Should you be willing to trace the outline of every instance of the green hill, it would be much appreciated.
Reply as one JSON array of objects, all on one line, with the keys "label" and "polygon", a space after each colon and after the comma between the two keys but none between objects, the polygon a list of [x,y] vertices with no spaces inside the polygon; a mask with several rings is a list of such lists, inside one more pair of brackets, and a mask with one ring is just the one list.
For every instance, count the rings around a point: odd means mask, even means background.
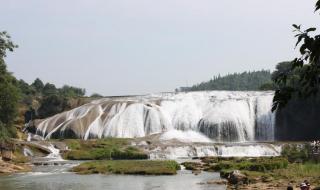
[{"label": "green hill", "polygon": [[211,80],[194,85],[190,87],[181,87],[176,91],[194,91],[215,90],[229,90],[233,91],[252,90],[261,90],[270,89],[270,87],[266,88],[267,84],[271,84],[272,86],[271,76],[271,72],[268,70],[260,70],[262,71],[258,71],[246,72],[230,74],[223,76],[217,75],[219,76],[214,76]]}]

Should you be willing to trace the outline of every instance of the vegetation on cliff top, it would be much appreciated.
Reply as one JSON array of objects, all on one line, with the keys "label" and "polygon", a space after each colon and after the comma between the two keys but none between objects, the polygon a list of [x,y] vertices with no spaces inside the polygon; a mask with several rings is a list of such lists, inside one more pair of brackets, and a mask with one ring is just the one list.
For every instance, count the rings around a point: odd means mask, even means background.
[{"label": "vegetation on cliff top", "polygon": [[8,51],[12,51],[19,46],[12,43],[10,35],[6,32],[0,32],[0,106],[0,139],[6,139],[12,137],[16,137],[16,129],[17,125],[22,126],[23,124],[31,119],[40,118],[45,118],[50,116],[72,108],[72,99],[84,97],[85,93],[85,89],[75,87],[66,85],[58,89],[54,84],[48,83],[44,84],[38,77],[31,85],[22,80],[17,80],[7,69],[5,58]]},{"label": "vegetation on cliff top", "polygon": [[120,161],[98,161],[86,162],[79,165],[73,168],[72,171],[81,174],[95,174],[99,173],[104,174],[124,174],[147,175],[172,175],[176,174],[180,167],[178,163],[174,161],[168,161],[170,160],[163,161],[141,160],[140,161],[134,160],[128,161],[130,160],[122,160]]}]

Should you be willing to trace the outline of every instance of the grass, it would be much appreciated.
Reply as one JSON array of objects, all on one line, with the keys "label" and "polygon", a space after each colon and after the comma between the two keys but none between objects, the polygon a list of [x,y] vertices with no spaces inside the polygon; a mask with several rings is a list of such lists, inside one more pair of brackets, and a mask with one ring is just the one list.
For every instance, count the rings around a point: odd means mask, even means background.
[{"label": "grass", "polygon": [[[298,184],[307,179],[313,186],[320,186],[320,166],[319,159],[315,159],[312,153],[310,145],[306,143],[307,144],[288,144],[283,147],[281,157],[267,158],[218,158],[212,157],[202,158],[202,162],[204,163],[204,170],[211,171],[219,171],[222,178],[227,178],[232,171],[239,170],[247,176],[249,184],[259,183],[282,184],[285,186],[289,183]],[[195,167],[191,165],[189,168]]]},{"label": "grass", "polygon": [[305,163],[303,164],[290,164],[288,168],[275,171],[273,175],[272,176],[276,179],[287,179],[292,181],[296,181],[300,182],[303,179],[308,179],[311,183],[312,184],[320,186],[320,164],[312,163]]},{"label": "grass", "polygon": [[[246,175],[249,183],[264,182],[273,182],[271,183],[283,182],[284,184],[288,184],[289,182],[298,184],[307,179],[313,186],[320,186],[320,164],[312,163],[294,163],[292,164],[288,164],[288,166],[283,168],[276,168],[272,170],[260,171],[247,170],[246,168],[242,169],[240,169],[242,173]],[[234,169],[234,168],[225,169],[227,168],[220,170],[220,176],[223,178],[227,178],[229,175]]]},{"label": "grass", "polygon": [[16,164],[26,163],[30,161],[30,159],[28,157],[24,156],[22,152],[19,150],[17,150],[13,152],[13,157],[12,162]]},{"label": "grass", "polygon": [[230,160],[222,160],[215,164],[210,165],[204,170],[211,171],[232,170],[239,170],[258,171],[263,172],[267,171],[271,171],[277,169],[285,168],[289,165],[287,159],[280,157],[271,157],[269,158],[255,158],[251,159],[247,158]]},{"label": "grass", "polygon": [[136,159],[148,159],[148,155],[143,152],[143,151],[129,145],[129,139],[109,138],[104,139],[94,140],[87,140],[89,141],[70,139],[64,141],[71,150],[63,153],[64,159],[75,160],[119,160],[123,159],[127,160]]},{"label": "grass", "polygon": [[174,161],[163,161],[141,160],[119,160],[115,161],[107,160],[102,161],[96,161],[86,162],[79,165],[73,168],[72,171],[81,174],[124,174],[147,175],[172,175],[176,174],[180,167],[178,163]]},{"label": "grass", "polygon": [[300,163],[309,161],[311,159],[310,157],[311,151],[311,147],[308,143],[302,145],[292,144],[288,144],[283,146],[281,155],[289,160],[289,162],[294,163]]}]

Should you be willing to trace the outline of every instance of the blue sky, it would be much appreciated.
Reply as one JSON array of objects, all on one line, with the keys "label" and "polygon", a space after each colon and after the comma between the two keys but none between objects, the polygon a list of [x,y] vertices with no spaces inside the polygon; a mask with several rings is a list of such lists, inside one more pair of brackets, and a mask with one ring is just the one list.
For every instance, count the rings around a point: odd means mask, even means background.
[{"label": "blue sky", "polygon": [[292,23],[302,24],[306,27],[317,26],[320,16],[313,12],[315,1],[297,0],[157,0],[59,0],[52,1],[33,0],[11,0],[1,2],[0,22],[1,30],[5,30],[10,33],[14,42],[20,46],[14,53],[10,53],[6,59],[9,69],[17,78],[22,79],[30,83],[37,77],[60,86],[67,84],[86,88],[89,94],[96,92],[107,95],[141,94],[154,92],[171,91],[180,86],[190,85],[210,79],[213,75],[254,70],[266,69],[273,70],[276,64],[281,61],[290,60],[296,55],[292,30]]}]

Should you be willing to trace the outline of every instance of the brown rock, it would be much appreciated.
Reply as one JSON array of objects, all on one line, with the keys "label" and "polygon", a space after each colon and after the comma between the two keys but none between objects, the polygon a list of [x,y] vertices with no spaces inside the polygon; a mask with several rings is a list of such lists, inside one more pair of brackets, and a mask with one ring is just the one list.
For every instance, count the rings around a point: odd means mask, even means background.
[{"label": "brown rock", "polygon": [[229,183],[232,184],[248,184],[248,180],[247,176],[243,174],[238,170],[235,170],[229,174],[228,178],[227,178]]},{"label": "brown rock", "polygon": [[211,180],[207,181],[207,184],[212,184],[223,185],[227,185],[228,183],[228,181],[224,179],[213,179],[215,180]]},{"label": "brown rock", "polygon": [[201,170],[197,170],[199,169],[196,170],[192,170],[192,173],[195,175],[197,175],[201,173]]}]

